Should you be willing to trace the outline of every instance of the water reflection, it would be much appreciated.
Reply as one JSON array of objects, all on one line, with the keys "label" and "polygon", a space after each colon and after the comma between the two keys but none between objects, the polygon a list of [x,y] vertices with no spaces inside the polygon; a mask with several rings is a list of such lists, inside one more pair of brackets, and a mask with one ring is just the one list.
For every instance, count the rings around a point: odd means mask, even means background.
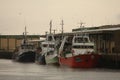
[{"label": "water reflection", "polygon": [[104,69],[74,69],[66,67],[62,67],[50,65],[39,65],[35,63],[22,63],[14,62],[10,60],[6,60],[2,59],[0,61],[0,80],[115,80],[113,79],[118,80],[120,79],[120,70]]}]

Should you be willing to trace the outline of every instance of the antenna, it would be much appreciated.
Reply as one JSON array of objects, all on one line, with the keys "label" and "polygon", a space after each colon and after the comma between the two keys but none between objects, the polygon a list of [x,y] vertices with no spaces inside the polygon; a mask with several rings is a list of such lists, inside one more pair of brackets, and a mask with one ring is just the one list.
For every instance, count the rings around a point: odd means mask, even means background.
[{"label": "antenna", "polygon": [[79,23],[80,27],[79,25],[82,36],[83,34],[84,27],[83,24],[86,24],[82,22]]},{"label": "antenna", "polygon": [[84,28],[83,24],[86,24],[82,22],[79,23],[80,27],[79,25],[80,28]]},{"label": "antenna", "polygon": [[53,29],[54,35],[57,30],[55,29],[54,30]]},{"label": "antenna", "polygon": [[48,31],[47,32],[46,30],[45,35],[47,35]]}]

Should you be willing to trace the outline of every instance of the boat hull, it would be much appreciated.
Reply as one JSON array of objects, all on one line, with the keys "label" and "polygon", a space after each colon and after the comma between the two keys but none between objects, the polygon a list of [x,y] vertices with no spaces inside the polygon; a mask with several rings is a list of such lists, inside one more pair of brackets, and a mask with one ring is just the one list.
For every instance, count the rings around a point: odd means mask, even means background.
[{"label": "boat hull", "polygon": [[48,56],[46,56],[45,61],[46,59],[46,64],[59,64],[59,60],[57,56],[52,57]]},{"label": "boat hull", "polygon": [[20,55],[16,56],[15,60],[21,62],[34,62],[35,60],[35,52],[31,51],[27,51],[29,52],[25,52]]},{"label": "boat hull", "polygon": [[46,64],[45,55],[40,55],[38,59],[38,63],[42,65],[45,65]]},{"label": "boat hull", "polygon": [[100,60],[100,55],[96,54],[83,54],[85,55],[80,55],[64,58],[66,57],[59,57],[59,61],[60,65],[64,65],[74,68],[92,68],[98,66],[99,58]]}]

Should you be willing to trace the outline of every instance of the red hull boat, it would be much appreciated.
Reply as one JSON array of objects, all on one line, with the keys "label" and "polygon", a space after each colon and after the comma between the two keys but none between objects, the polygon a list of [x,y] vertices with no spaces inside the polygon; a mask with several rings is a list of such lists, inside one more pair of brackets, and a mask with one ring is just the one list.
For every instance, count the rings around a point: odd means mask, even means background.
[{"label": "red hull boat", "polygon": [[100,58],[100,54],[96,54],[95,50],[95,46],[93,42],[90,42],[89,37],[87,36],[78,36],[70,37],[72,36],[68,36],[64,37],[64,38],[59,49],[59,63],[60,65],[64,65],[74,68],[92,68],[97,66],[98,64],[98,62]]},{"label": "red hull boat", "polygon": [[92,68],[98,66],[98,62],[100,58],[100,55],[94,54],[87,54],[85,55],[80,55],[64,58],[66,57],[59,57],[59,62],[61,65],[65,65],[73,68]]}]

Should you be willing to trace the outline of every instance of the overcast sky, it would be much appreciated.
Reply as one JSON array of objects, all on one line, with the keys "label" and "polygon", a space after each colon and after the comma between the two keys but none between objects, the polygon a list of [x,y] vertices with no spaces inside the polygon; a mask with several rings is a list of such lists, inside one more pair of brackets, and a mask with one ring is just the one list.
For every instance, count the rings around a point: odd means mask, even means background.
[{"label": "overcast sky", "polygon": [[57,33],[61,31],[61,25],[60,25],[62,18],[64,21],[64,31],[67,32],[71,32],[73,28],[78,28],[80,22],[84,22],[86,27],[99,26],[103,25],[120,24],[120,0],[0,0],[0,34],[13,34],[11,35],[18,34],[22,34],[24,30],[25,24],[27,27],[28,34],[45,34],[46,31],[49,31],[49,23],[51,19],[53,23],[53,29],[54,29],[58,30],[56,31]]}]

